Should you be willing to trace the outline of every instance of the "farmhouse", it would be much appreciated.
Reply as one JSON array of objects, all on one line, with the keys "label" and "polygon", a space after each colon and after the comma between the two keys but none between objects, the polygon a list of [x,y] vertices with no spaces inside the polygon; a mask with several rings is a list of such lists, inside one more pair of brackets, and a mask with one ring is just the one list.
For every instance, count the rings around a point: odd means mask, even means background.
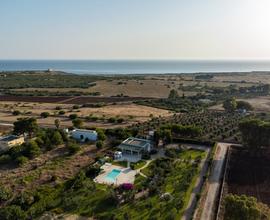
[{"label": "farmhouse", "polygon": [[133,154],[137,155],[141,155],[144,152],[150,152],[152,147],[151,141],[149,140],[137,138],[131,137],[129,137],[129,138],[122,142],[118,147],[122,152],[124,154],[129,154],[133,155]]},{"label": "farmhouse", "polygon": [[24,142],[24,137],[12,135],[7,136],[1,137],[0,138],[0,151],[5,151],[9,149],[14,146],[23,144]]},{"label": "farmhouse", "polygon": [[92,130],[79,129],[75,129],[71,131],[71,136],[76,140],[83,142],[92,141],[96,141],[98,139],[98,135],[96,131]]}]

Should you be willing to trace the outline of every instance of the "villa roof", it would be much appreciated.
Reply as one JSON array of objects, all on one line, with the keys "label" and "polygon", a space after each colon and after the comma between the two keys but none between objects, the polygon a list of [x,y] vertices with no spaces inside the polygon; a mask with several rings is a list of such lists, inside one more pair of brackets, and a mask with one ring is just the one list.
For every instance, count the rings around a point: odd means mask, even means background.
[{"label": "villa roof", "polygon": [[151,144],[151,141],[144,139],[137,138],[131,137],[129,137],[129,138],[122,142],[118,147],[121,148],[131,148],[138,151],[141,150],[145,149],[145,146],[146,148],[148,144]]}]

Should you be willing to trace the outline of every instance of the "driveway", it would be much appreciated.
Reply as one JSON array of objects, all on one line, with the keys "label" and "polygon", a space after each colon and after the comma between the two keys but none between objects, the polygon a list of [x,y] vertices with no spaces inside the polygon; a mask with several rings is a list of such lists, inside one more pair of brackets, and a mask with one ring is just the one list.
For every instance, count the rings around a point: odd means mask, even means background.
[{"label": "driveway", "polygon": [[208,164],[206,161],[206,160],[208,157],[210,152],[210,148],[209,147],[194,145],[184,144],[189,148],[199,150],[203,150],[207,152],[207,153],[206,157],[202,160],[200,166],[201,170],[199,175],[197,179],[194,187],[192,191],[188,205],[182,217],[182,220],[187,220],[192,219],[193,214],[196,207],[197,200],[196,198],[196,194],[200,192],[203,185],[203,175],[204,177],[207,173],[208,168]]},{"label": "driveway", "polygon": [[224,163],[225,165],[226,153],[228,149],[228,147],[232,144],[224,143],[218,143],[218,144],[214,158],[212,170],[208,182],[209,182],[209,186],[205,202],[204,203],[203,211],[201,217],[201,219],[206,220],[212,220],[214,217],[214,211],[220,187],[223,168]]}]

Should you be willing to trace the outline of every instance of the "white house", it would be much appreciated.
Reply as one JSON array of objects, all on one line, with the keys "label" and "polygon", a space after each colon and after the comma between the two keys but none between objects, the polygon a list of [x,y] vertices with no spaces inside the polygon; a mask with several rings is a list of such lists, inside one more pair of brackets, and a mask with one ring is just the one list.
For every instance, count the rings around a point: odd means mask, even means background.
[{"label": "white house", "polygon": [[0,151],[5,151],[9,149],[14,146],[23,144],[24,142],[24,137],[21,136],[9,135],[8,136],[0,137]]},{"label": "white house", "polygon": [[98,137],[98,135],[96,131],[92,130],[79,129],[75,129],[71,131],[71,136],[76,140],[83,142],[93,141],[97,141]]}]

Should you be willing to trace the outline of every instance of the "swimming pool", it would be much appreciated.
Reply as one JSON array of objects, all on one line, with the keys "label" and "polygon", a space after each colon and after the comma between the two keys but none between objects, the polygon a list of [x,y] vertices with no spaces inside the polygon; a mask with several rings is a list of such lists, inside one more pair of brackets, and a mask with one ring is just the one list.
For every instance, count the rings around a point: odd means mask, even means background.
[{"label": "swimming pool", "polygon": [[121,171],[117,169],[113,169],[110,173],[107,174],[105,178],[106,180],[111,182],[115,182],[116,178],[121,172]]}]

